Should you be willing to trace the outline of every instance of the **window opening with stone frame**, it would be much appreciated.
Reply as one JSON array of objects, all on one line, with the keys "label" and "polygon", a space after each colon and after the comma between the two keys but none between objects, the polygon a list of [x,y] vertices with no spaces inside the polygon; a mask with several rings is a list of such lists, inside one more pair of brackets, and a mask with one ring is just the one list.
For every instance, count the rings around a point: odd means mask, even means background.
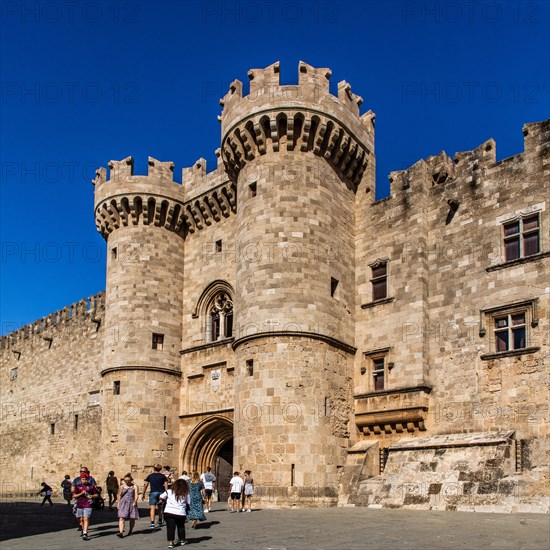
[{"label": "window opening with stone frame", "polygon": [[385,376],[385,357],[381,356],[383,357],[372,358],[372,364],[373,382],[374,390],[376,391],[385,389],[385,383],[386,385]]},{"label": "window opening with stone frame", "polygon": [[500,354],[505,355],[511,354],[516,355],[536,351],[541,349],[531,342],[531,329],[539,326],[539,320],[538,297],[496,307],[480,310],[480,326],[479,335],[482,339],[487,335],[489,339],[487,343],[488,354],[481,355],[481,359],[497,358]]},{"label": "window opening with stone frame", "polygon": [[378,261],[377,263],[371,266],[372,276],[371,280],[372,286],[372,301],[382,300],[388,297],[388,265],[388,261]]},{"label": "window opening with stone frame", "polygon": [[152,349],[161,350],[163,350],[164,340],[164,334],[154,333],[152,335]]},{"label": "window opening with stone frame", "polygon": [[253,376],[254,372],[254,362],[251,358],[250,360],[246,360],[246,372],[248,376]]},{"label": "window opening with stone frame", "polygon": [[206,334],[208,342],[213,342],[232,337],[233,333],[233,303],[229,295],[224,291],[219,291],[214,297],[207,309],[206,324]]},{"label": "window opening with stone frame", "polygon": [[505,256],[505,261],[510,261],[540,253],[540,221],[539,214],[534,215],[526,216],[503,224],[503,237]]},{"label": "window opening with stone frame", "polygon": [[366,363],[364,365],[361,369],[361,374],[369,377],[371,381],[368,384],[368,391],[379,391],[388,389],[388,379],[389,373],[393,367],[393,363],[388,362],[388,356],[389,348],[384,348],[365,352],[364,354]]},{"label": "window opening with stone frame", "polygon": [[527,347],[527,310],[524,309],[500,314],[495,314],[493,318],[494,328],[494,340],[496,353],[522,349]]}]

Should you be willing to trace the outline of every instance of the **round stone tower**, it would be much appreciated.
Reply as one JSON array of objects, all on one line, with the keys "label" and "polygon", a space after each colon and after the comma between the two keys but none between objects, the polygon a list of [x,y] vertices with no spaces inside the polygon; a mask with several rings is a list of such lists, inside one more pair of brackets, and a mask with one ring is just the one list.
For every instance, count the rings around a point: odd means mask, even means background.
[{"label": "round stone tower", "polygon": [[173,164],[149,158],[148,176],[133,176],[133,159],[129,157],[123,160],[109,162],[110,176],[106,181],[106,169],[99,169],[95,181],[95,217],[98,230],[107,241],[107,258],[104,353],[102,374],[103,380],[101,396],[98,396],[102,410],[102,436],[107,469],[114,469],[118,476],[132,471],[140,476],[144,467],[159,462],[165,465],[177,466],[179,448],[177,415],[179,399],[184,243],[183,191],[181,186],[173,181]]},{"label": "round stone tower", "polygon": [[237,213],[236,336],[233,346],[237,356],[235,395],[234,468],[254,470],[258,494],[265,506],[315,506],[336,504],[338,487],[338,468],[344,465],[352,406],[352,374],[354,331],[354,199],[373,150],[372,113],[359,117],[361,98],[353,94],[346,81],[338,85],[338,98],[329,92],[330,70],[314,68],[300,61],[298,85],[280,86],[278,64],[249,72],[250,94],[243,97],[241,81],[232,82],[229,93],[222,99],[222,157],[228,176],[237,184],[238,208]]}]

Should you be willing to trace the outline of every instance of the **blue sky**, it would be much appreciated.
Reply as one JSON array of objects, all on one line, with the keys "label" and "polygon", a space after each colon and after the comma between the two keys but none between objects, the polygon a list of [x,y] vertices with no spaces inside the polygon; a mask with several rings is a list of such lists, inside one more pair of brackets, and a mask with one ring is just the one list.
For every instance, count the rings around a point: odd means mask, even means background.
[{"label": "blue sky", "polygon": [[331,87],[334,91],[339,80],[347,80],[364,100],[362,111],[376,111],[377,196],[388,195],[387,174],[444,150],[449,154],[474,148],[489,137],[496,139],[498,160],[523,150],[522,123],[549,118],[550,3],[533,1],[322,1],[154,1],[20,2],[5,0],[1,5],[0,185],[1,275],[0,328],[3,334],[105,288],[105,245],[94,224],[92,179],[96,167],[132,154],[137,173],[146,173],[147,156],[174,161],[177,177],[199,157],[205,157],[213,169],[220,136],[218,101],[235,77],[247,84],[247,70],[281,61],[281,83],[296,84],[298,60],[332,69]]}]

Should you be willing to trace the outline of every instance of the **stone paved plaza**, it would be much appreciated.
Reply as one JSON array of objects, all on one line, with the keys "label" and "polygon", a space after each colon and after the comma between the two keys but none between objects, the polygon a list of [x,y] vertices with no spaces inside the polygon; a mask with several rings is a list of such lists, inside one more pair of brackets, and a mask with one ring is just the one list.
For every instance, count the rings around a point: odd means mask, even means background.
[{"label": "stone paved plaza", "polygon": [[[198,549],[249,550],[356,549],[397,550],[462,549],[534,550],[550,548],[550,517],[542,514],[495,514],[351,508],[333,508],[298,510],[257,510],[250,514],[229,514],[221,503],[217,503],[200,528],[193,530],[186,524],[188,547]],[[66,506],[56,503],[54,507],[40,507],[34,502],[0,502],[1,531],[1,550],[54,549],[69,549],[85,547],[90,550],[110,548],[133,549],[167,548],[165,528],[150,532],[146,505],[140,504],[141,519],[137,521],[135,533],[130,537],[118,540],[116,514],[107,510],[95,512],[90,529],[90,540],[85,542],[79,538],[76,528],[76,521]]]}]

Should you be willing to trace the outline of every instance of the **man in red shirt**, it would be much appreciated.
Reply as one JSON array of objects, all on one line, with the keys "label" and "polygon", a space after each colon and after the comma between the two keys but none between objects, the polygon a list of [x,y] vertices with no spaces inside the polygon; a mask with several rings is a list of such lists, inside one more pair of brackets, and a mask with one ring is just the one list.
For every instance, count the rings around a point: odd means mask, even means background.
[{"label": "man in red shirt", "polygon": [[93,504],[93,499],[99,496],[96,486],[90,483],[89,474],[83,472],[80,477],[80,481],[74,488],[73,497],[77,499],[77,510],[76,517],[79,518],[82,528],[82,535],[83,540],[88,540],[88,534],[89,518],[91,517]]}]

